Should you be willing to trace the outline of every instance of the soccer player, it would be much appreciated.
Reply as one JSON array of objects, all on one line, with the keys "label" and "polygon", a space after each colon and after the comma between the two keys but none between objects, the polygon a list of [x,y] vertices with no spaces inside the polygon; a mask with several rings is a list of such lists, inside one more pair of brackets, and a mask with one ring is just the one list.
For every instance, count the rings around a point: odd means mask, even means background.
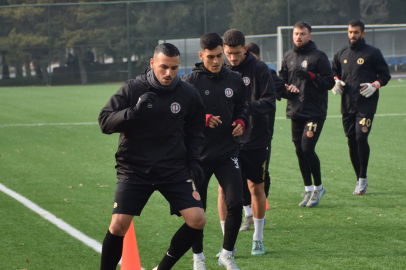
[{"label": "soccer player", "polygon": [[[282,97],[288,98],[287,105],[287,118],[291,119],[292,131],[292,140],[295,146],[301,172],[305,187],[305,191],[303,199],[299,204],[300,207],[312,207],[317,205],[325,192],[321,178],[320,161],[315,151],[315,147],[323,127],[327,112],[328,90],[334,86],[334,80],[329,61],[325,53],[317,49],[316,45],[311,39],[311,26],[305,22],[297,22],[293,28],[293,36],[294,48],[285,53],[280,72],[280,76],[288,83],[286,92]],[[292,90],[292,86],[296,86],[299,90],[299,94]],[[314,183],[313,188],[312,175]]]},{"label": "soccer player", "polygon": [[107,134],[120,133],[119,144],[116,156],[116,165],[118,181],[114,199],[112,220],[103,242],[100,270],[111,270],[115,269],[121,257],[124,236],[134,216],[139,216],[149,198],[154,191],[159,191],[170,204],[171,213],[183,216],[185,222],[175,234],[165,255],[156,269],[161,270],[171,269],[174,265],[192,245],[196,238],[201,237],[206,220],[200,196],[196,188],[203,179],[203,172],[200,165],[201,161],[200,154],[204,138],[203,133],[205,122],[205,116],[204,107],[200,96],[194,87],[187,83],[181,81],[177,74],[180,63],[180,51],[173,45],[168,43],[162,43],[155,48],[153,57],[150,61],[150,67],[140,76],[135,79],[127,81],[110,99],[100,113],[98,121],[102,132]]},{"label": "soccer player", "polygon": [[[240,229],[240,231],[250,230],[251,226],[253,223],[253,216],[251,208],[251,194],[248,188],[247,182],[245,180],[243,183],[243,192],[245,215],[243,223]],[[221,222],[224,222],[226,215],[226,209],[224,201],[224,192],[219,185],[218,198],[218,209]],[[275,70],[271,69],[270,70],[275,86],[276,92],[285,91],[285,82],[276,74]],[[253,56],[259,60],[261,60],[260,53],[260,49],[257,44],[250,42],[246,44],[247,49]],[[264,182],[266,199],[268,196],[271,182],[270,180],[269,169],[265,173],[265,180]],[[270,127],[272,127],[271,134],[273,134],[273,127],[274,115],[270,113],[269,117],[270,123]],[[266,223],[266,215],[265,217],[264,224]],[[269,149],[269,155],[270,153],[270,147]]]},{"label": "soccer player", "polygon": [[[237,137],[242,135],[248,121],[245,106],[245,86],[242,79],[238,74],[227,69],[223,64],[223,39],[216,33],[208,33],[201,36],[200,43],[201,49],[198,54],[202,62],[196,64],[191,73],[183,76],[183,80],[192,84],[197,88],[205,105],[206,121],[206,127],[204,131],[205,140],[202,151],[202,164],[205,180],[199,189],[204,209],[206,209],[207,201],[207,190],[210,179],[214,173],[225,194],[227,209],[227,215],[223,229],[224,236],[223,247],[219,259],[219,264],[230,270],[235,270],[239,269],[235,263],[233,256],[234,246],[237,238],[242,217],[242,184],[241,173],[238,161],[239,143]],[[192,247],[194,255],[194,270],[205,270],[205,258],[203,254],[203,237],[197,239]]]},{"label": "soccer player", "polygon": [[[237,71],[243,79],[246,88],[245,101],[249,118],[249,123],[244,134],[240,138],[240,161],[243,181],[246,181],[251,195],[251,206],[255,229],[253,238],[251,255],[260,255],[265,253],[263,241],[263,228],[265,220],[266,199],[265,188],[265,180],[269,165],[271,142],[275,112],[275,86],[270,72],[266,64],[258,60],[248,51],[245,42],[245,36],[241,31],[234,29],[230,29],[223,34],[224,46],[224,50],[226,57],[225,64],[230,70]],[[244,207],[245,213],[249,211],[249,207]],[[251,222],[252,217],[246,218]]]},{"label": "soccer player", "polygon": [[362,195],[366,193],[368,184],[367,179],[367,170],[370,152],[370,148],[368,142],[368,137],[372,127],[373,118],[376,111],[379,95],[379,88],[386,85],[391,78],[388,66],[380,50],[365,43],[364,23],[358,20],[354,20],[349,23],[348,28],[349,45],[342,48],[335,54],[332,66],[335,82],[336,82],[332,93],[341,95],[341,109],[344,131],[348,139],[349,152],[351,161],[357,178],[356,187],[352,194]]}]

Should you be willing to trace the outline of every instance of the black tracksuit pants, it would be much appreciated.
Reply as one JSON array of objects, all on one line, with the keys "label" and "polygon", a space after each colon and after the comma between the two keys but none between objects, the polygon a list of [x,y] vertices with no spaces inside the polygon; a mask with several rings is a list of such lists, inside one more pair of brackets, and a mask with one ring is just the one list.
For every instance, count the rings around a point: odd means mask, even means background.
[{"label": "black tracksuit pants", "polygon": [[[199,192],[201,197],[204,210],[206,210],[207,202],[207,191],[209,182],[212,175],[215,175],[225,195],[225,200],[227,208],[227,214],[225,222],[225,230],[223,248],[229,251],[233,250],[238,234],[240,225],[242,220],[243,193],[242,184],[241,173],[237,156],[221,160],[203,160],[202,167],[205,177],[205,181],[199,188]],[[196,239],[192,247],[193,251],[195,254],[203,252],[203,237]]]}]

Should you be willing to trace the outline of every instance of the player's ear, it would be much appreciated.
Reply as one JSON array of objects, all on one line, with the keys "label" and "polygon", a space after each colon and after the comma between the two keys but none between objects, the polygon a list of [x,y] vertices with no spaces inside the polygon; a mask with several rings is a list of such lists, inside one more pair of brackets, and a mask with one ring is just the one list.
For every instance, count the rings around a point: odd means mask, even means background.
[{"label": "player's ear", "polygon": [[201,51],[199,51],[198,54],[200,59],[203,61],[203,55]]},{"label": "player's ear", "polygon": [[247,53],[248,47],[246,44],[244,47],[244,54]]},{"label": "player's ear", "polygon": [[361,38],[364,38],[366,32],[364,31],[363,33],[362,31]]},{"label": "player's ear", "polygon": [[153,70],[154,63],[154,59],[152,57],[150,60],[150,66]]}]

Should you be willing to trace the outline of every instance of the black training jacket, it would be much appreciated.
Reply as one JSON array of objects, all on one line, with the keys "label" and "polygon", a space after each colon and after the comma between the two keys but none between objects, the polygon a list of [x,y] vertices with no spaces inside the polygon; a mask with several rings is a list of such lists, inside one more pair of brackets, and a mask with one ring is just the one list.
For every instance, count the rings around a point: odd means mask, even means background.
[{"label": "black training jacket", "polygon": [[228,69],[238,72],[243,79],[246,87],[245,101],[248,105],[247,113],[248,113],[249,124],[243,135],[239,137],[241,148],[243,150],[247,150],[256,149],[269,146],[273,134],[274,118],[276,109],[275,102],[276,94],[274,82],[268,67],[265,63],[256,59],[248,50],[247,52],[244,61],[239,65],[235,67],[231,65],[227,59],[225,59],[225,64]]},{"label": "black training jacket", "polygon": [[198,89],[205,107],[205,113],[215,116],[219,116],[222,123],[214,128],[206,127],[204,131],[205,140],[203,145],[202,154],[203,162],[207,160],[213,161],[236,156],[238,155],[239,145],[238,137],[234,137],[231,132],[236,128],[231,125],[237,119],[241,119],[247,124],[248,122],[245,105],[245,86],[242,79],[238,73],[230,71],[224,65],[219,72],[215,74],[206,69],[202,63],[197,63],[191,73],[182,77],[183,80],[192,84]]},{"label": "black training jacket", "polygon": [[[297,94],[287,93],[281,97],[288,98],[286,113],[288,119],[312,118],[325,119],[327,114],[328,90],[333,88],[335,83],[329,60],[324,52],[318,50],[315,43],[310,40],[307,44],[302,47],[289,50],[285,54],[281,69],[279,72],[280,76],[286,81],[288,85],[295,85],[301,91]],[[304,79],[299,79],[295,73],[300,70],[310,72],[316,75],[315,81],[308,81]]]},{"label": "black training jacket", "polygon": [[[199,94],[191,84],[179,80],[175,88],[171,91],[162,91],[154,89],[148,82],[146,76],[148,69],[145,73],[135,79],[127,81],[110,99],[100,113],[98,120],[102,132],[107,134],[120,133],[118,149],[116,155],[116,164],[118,182],[127,182],[137,184],[148,184],[167,183],[177,181],[182,181],[191,177],[188,163],[192,161],[201,162],[200,154],[204,138],[203,133],[205,122],[204,106]],[[157,97],[154,103],[140,113],[133,110],[140,96],[149,91],[157,93]]]},{"label": "black training jacket", "polygon": [[364,113],[376,113],[377,105],[379,97],[379,88],[374,94],[368,98],[364,97],[360,93],[361,88],[360,84],[365,83],[372,83],[375,81],[379,81],[381,86],[385,86],[391,78],[388,66],[380,50],[365,43],[365,39],[361,39],[356,45],[352,47],[349,45],[342,48],[335,54],[332,66],[334,76],[336,76],[346,83],[342,96],[341,109],[342,114],[359,112]]}]

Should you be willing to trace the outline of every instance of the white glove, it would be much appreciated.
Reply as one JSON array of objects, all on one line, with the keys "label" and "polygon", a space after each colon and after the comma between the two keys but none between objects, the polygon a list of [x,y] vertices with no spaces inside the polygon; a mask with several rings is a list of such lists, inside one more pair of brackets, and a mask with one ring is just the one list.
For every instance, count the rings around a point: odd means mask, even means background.
[{"label": "white glove", "polygon": [[335,85],[332,89],[332,91],[334,95],[338,94],[340,95],[342,94],[344,89],[343,86],[347,85],[342,81],[338,79],[335,80]]},{"label": "white glove", "polygon": [[360,91],[361,95],[362,95],[367,98],[373,95],[376,90],[379,89],[380,85],[381,84],[377,81],[376,81],[371,84],[372,83],[363,83],[359,85],[362,87]]}]

